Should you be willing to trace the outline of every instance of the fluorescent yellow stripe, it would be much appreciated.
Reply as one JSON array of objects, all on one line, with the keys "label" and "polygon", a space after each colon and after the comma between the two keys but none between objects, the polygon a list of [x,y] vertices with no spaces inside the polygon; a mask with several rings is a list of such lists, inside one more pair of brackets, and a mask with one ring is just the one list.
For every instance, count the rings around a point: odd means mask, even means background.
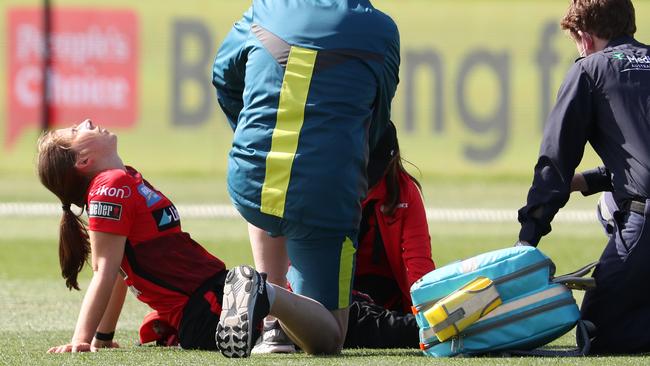
[{"label": "fluorescent yellow stripe", "polygon": [[346,237],[341,249],[340,265],[339,270],[339,294],[338,309],[346,308],[349,305],[353,271],[353,263],[356,250],[351,239]]},{"label": "fluorescent yellow stripe", "polygon": [[315,63],[317,51],[292,46],[290,52],[281,89],[278,108],[276,126],[272,135],[271,150],[266,159],[266,173],[261,194],[261,212],[276,216],[283,217],[287,191],[289,183],[293,161],[296,153],[300,133],[304,120],[304,114],[305,106]]}]

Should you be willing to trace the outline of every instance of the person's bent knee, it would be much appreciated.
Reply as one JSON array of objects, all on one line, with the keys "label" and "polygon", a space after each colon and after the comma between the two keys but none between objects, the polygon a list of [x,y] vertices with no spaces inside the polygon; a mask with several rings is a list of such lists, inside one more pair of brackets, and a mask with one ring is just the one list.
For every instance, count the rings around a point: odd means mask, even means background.
[{"label": "person's bent knee", "polygon": [[344,336],[336,336],[327,337],[327,341],[314,345],[305,346],[303,351],[311,355],[339,355],[343,347],[344,341],[345,340]]},{"label": "person's bent knee", "polygon": [[335,321],[331,323],[326,328],[328,329],[320,329],[321,334],[323,334],[322,341],[309,346],[305,349],[303,349],[306,353],[314,355],[336,355],[340,354],[343,348],[347,331],[347,323],[349,310],[347,308],[330,311]]}]

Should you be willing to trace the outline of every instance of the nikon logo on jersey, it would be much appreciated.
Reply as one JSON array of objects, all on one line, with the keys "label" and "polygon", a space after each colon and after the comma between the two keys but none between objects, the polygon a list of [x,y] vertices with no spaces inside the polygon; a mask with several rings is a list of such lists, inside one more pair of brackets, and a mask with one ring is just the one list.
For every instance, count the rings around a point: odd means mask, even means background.
[{"label": "nikon logo on jersey", "polygon": [[97,201],[91,201],[88,207],[88,216],[93,217],[109,219],[114,220],[120,220],[121,216],[122,209],[122,205],[113,203]]},{"label": "nikon logo on jersey", "polygon": [[180,217],[177,210],[174,205],[171,205],[151,212],[155,221],[159,231],[163,231],[180,225]]}]

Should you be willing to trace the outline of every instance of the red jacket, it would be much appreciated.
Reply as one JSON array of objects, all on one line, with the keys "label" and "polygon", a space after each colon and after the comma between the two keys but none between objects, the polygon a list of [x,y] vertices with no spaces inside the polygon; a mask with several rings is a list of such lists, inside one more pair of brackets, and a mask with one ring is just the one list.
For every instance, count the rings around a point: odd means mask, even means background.
[{"label": "red jacket", "polygon": [[382,237],[387,258],[393,278],[400,288],[405,312],[410,312],[411,301],[410,292],[410,286],[422,276],[436,268],[432,259],[430,239],[423,200],[420,190],[407,174],[403,173],[400,176],[400,199],[393,216],[388,216],[381,211],[386,198],[386,184],[384,179],[369,191],[367,198],[363,202],[363,207],[371,200],[376,200],[375,211],[378,226]]}]

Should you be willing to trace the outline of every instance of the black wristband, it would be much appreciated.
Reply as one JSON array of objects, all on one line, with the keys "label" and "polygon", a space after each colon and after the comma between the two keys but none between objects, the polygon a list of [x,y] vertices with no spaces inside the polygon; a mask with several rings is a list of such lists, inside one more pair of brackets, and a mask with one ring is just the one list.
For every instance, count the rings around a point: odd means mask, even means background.
[{"label": "black wristband", "polygon": [[611,179],[611,175],[608,169],[603,166],[602,166],[589,170],[587,170],[581,173],[583,176],[587,185],[588,190],[581,193],[586,196],[605,191],[612,191],[613,189]]},{"label": "black wristband", "polygon": [[115,333],[114,331],[110,333],[104,333],[97,331],[94,338],[101,341],[112,341]]}]

